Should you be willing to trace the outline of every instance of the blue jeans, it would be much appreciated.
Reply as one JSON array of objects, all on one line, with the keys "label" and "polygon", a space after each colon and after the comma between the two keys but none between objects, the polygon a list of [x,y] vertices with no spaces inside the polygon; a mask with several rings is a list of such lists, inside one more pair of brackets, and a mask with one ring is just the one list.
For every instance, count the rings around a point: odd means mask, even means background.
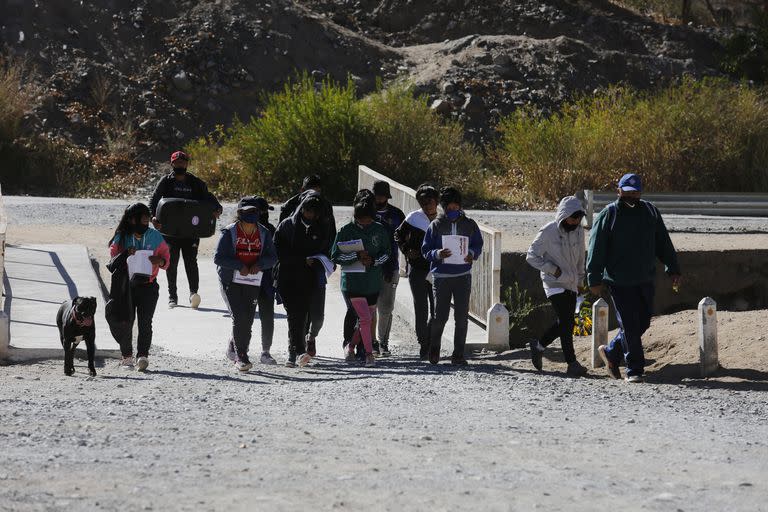
[{"label": "blue jeans", "polygon": [[609,290],[620,328],[617,336],[609,342],[606,351],[608,357],[611,362],[619,364],[623,355],[626,364],[626,372],[627,376],[637,375],[642,376],[644,372],[645,360],[641,337],[649,327],[653,311],[653,301],[655,290],[652,282],[639,285],[631,286],[609,286]]}]

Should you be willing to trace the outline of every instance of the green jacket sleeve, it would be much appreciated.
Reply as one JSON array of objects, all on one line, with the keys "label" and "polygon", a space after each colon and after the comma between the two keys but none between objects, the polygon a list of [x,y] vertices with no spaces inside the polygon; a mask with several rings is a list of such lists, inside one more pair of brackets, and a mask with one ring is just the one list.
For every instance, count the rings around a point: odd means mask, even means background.
[{"label": "green jacket sleeve", "polygon": [[665,265],[665,270],[668,275],[681,274],[678,263],[676,251],[670,237],[667,229],[660,213],[657,215],[656,225],[655,242],[657,258]]},{"label": "green jacket sleeve", "polygon": [[586,264],[587,270],[587,282],[589,286],[594,286],[602,283],[606,263],[609,234],[607,223],[609,208],[605,207],[596,217],[591,230],[587,258]]}]

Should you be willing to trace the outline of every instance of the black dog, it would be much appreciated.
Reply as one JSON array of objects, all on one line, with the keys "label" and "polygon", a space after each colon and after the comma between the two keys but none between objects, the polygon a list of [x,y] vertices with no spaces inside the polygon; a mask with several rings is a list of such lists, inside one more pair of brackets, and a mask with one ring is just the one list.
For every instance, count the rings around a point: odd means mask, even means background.
[{"label": "black dog", "polygon": [[97,302],[95,297],[77,297],[63,303],[58,311],[56,319],[62,345],[64,349],[64,375],[71,376],[74,372],[74,351],[80,341],[85,340],[87,349],[89,374],[96,377],[94,361],[96,347],[95,342],[95,332],[94,317],[96,310]]}]

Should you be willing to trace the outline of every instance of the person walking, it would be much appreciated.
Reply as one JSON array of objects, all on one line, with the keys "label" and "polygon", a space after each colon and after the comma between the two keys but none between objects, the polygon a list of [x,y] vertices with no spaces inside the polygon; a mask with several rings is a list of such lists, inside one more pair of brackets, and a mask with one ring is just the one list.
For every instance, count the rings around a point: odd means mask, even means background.
[{"label": "person walking", "polygon": [[440,195],[440,203],[444,211],[428,227],[422,247],[422,255],[430,264],[430,270],[434,277],[435,319],[431,324],[429,362],[437,365],[439,361],[442,335],[450,313],[451,302],[453,299],[455,324],[454,341],[454,348],[451,358],[452,365],[467,365],[464,352],[468,327],[468,317],[472,278],[471,273],[472,264],[481,254],[483,246],[482,236],[476,222],[466,216],[462,209],[462,198],[460,192],[452,187],[444,187]]},{"label": "person walking", "polygon": [[396,230],[394,234],[394,239],[408,262],[408,279],[413,299],[415,331],[420,348],[420,360],[425,360],[429,357],[430,337],[430,328],[434,318],[434,300],[431,281],[429,279],[430,264],[422,255],[421,250],[426,232],[430,224],[437,216],[437,209],[439,193],[433,186],[425,184],[419,187],[416,192],[416,198],[421,208],[410,213]]},{"label": "person walking", "polygon": [[373,342],[374,355],[390,356],[389,343],[397,288],[399,281],[399,266],[398,247],[395,241],[395,230],[403,223],[405,216],[401,210],[388,202],[392,197],[389,183],[382,180],[376,180],[373,185],[372,189],[374,196],[376,208],[376,221],[383,225],[388,231],[391,250],[390,256],[382,271],[382,278],[381,289],[377,303],[377,313],[373,323],[377,326],[378,337]]},{"label": "person walking", "polygon": [[[188,155],[181,151],[176,151],[171,155],[170,162],[173,168],[172,172],[160,179],[154,191],[149,205],[151,212],[153,225],[157,230],[162,230],[162,225],[155,216],[159,202],[164,198],[179,198],[209,202],[213,206],[215,218],[219,218],[223,208],[214,195],[209,192],[207,186],[203,181],[187,171],[189,160]],[[178,304],[177,281],[177,270],[180,257],[183,257],[185,270],[189,286],[189,302],[192,308],[198,308],[201,301],[199,290],[199,273],[197,259],[199,244],[199,238],[181,238],[165,236],[166,241],[170,249],[171,260],[167,270],[169,301],[169,308],[175,308]]]},{"label": "person walking", "polygon": [[347,361],[355,361],[355,347],[361,342],[365,353],[365,367],[375,367],[375,360],[373,350],[373,333],[372,324],[383,279],[382,275],[384,267],[391,254],[390,235],[382,224],[375,221],[376,213],[375,201],[371,195],[359,195],[353,209],[353,219],[340,229],[333,245],[331,256],[333,261],[342,268],[341,290],[348,308],[348,315],[353,314],[357,320],[357,327],[350,338],[346,340],[345,357]]},{"label": "person walking", "polygon": [[306,340],[306,326],[309,320],[311,306],[323,287],[318,278],[318,272],[324,272],[322,263],[317,259],[324,254],[328,247],[328,230],[320,221],[323,211],[323,203],[316,194],[308,194],[291,217],[285,219],[278,225],[275,239],[279,263],[277,271],[277,289],[284,303],[288,318],[289,338],[289,353],[286,367],[295,367],[297,363],[301,366],[307,365],[313,356],[309,352]]},{"label": "person walking", "polygon": [[546,296],[550,301],[557,316],[555,323],[549,327],[539,339],[529,342],[532,362],[537,371],[542,371],[544,351],[556,338],[560,338],[562,351],[567,365],[567,374],[576,377],[586,375],[586,368],[577,361],[573,344],[573,336],[574,318],[578,292],[584,283],[585,273],[585,240],[581,220],[585,214],[581,201],[574,196],[567,196],[560,201],[554,220],[541,228],[528,250],[526,260],[531,266],[540,271],[540,275]]},{"label": "person walking", "polygon": [[237,206],[237,220],[223,229],[215,251],[214,259],[221,286],[225,293],[232,317],[232,337],[236,354],[234,363],[238,371],[247,372],[253,367],[248,355],[256,306],[265,271],[273,268],[277,260],[273,239],[270,231],[259,223],[259,203],[254,196],[241,198]]},{"label": "person walking", "polygon": [[622,176],[618,183],[618,198],[601,211],[595,219],[590,238],[587,260],[587,277],[591,292],[598,297],[607,286],[619,324],[619,332],[608,344],[598,347],[598,352],[610,376],[617,379],[622,378],[619,367],[622,357],[626,363],[626,381],[636,383],[643,382],[645,365],[642,336],[650,326],[655,289],[656,258],[663,263],[675,289],[679,287],[682,278],[676,252],[659,210],[650,202],[641,199],[643,181],[639,175],[630,173]]},{"label": "person walking", "polygon": [[[336,236],[337,229],[332,204],[322,196],[322,180],[318,174],[304,177],[299,193],[291,198],[281,207],[280,216],[280,222],[294,215],[301,204],[308,196],[313,195],[319,198],[321,207],[315,222],[319,231],[326,231],[322,235],[328,242],[327,246],[320,252],[330,258],[331,245]],[[326,294],[326,281],[325,274],[320,266],[314,267],[320,285],[313,294],[307,324],[305,328],[305,340],[307,347],[307,353],[312,357],[316,357],[316,339],[320,332],[324,323]]]},{"label": "person walking", "polygon": [[[112,272],[127,271],[129,280],[128,291],[129,296],[123,302],[128,308],[128,322],[118,340],[122,356],[121,366],[128,368],[135,368],[139,371],[145,371],[149,364],[149,352],[152,341],[152,326],[153,318],[159,296],[159,287],[156,280],[160,269],[168,270],[170,256],[168,246],[160,233],[149,226],[150,220],[150,209],[144,203],[136,203],[127,207],[109,244],[110,255],[112,261],[109,267]],[[146,258],[152,269],[147,273],[132,272],[132,258]],[[138,324],[138,332],[136,348],[136,360],[133,359],[132,328],[135,319]]]}]

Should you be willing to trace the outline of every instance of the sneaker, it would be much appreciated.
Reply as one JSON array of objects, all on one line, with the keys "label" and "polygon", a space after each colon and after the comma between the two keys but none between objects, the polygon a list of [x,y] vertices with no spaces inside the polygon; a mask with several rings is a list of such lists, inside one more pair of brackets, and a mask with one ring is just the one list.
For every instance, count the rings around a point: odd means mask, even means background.
[{"label": "sneaker", "polygon": [[644,379],[642,375],[629,375],[625,377],[626,382],[633,383],[643,383]]},{"label": "sneaker", "polygon": [[429,356],[429,348],[428,344],[420,343],[419,358],[420,360],[424,361],[428,360]]},{"label": "sneaker", "polygon": [[468,364],[467,360],[462,356],[452,356],[451,359],[451,364],[457,366],[467,366]]},{"label": "sneaker", "polygon": [[248,372],[253,366],[249,359],[246,355],[240,355],[235,363],[235,367],[241,372]]},{"label": "sneaker", "polygon": [[227,344],[227,348],[225,353],[227,358],[228,359],[233,362],[237,362],[237,356],[234,344],[234,341],[230,339]]},{"label": "sneaker", "polygon": [[298,366],[303,367],[305,366],[311,361],[312,357],[309,353],[302,353],[298,358]]},{"label": "sneaker", "polygon": [[170,298],[169,301],[168,305],[169,309],[173,309],[177,307],[178,306],[177,301],[177,299]]},{"label": "sneaker", "polygon": [[119,367],[127,369],[134,369],[135,363],[134,358],[131,356],[126,356],[128,357],[123,357],[119,365]]},{"label": "sneaker", "polygon": [[388,342],[381,342],[380,347],[380,352],[382,357],[387,357],[391,355],[391,353],[388,347]]},{"label": "sneaker", "polygon": [[380,346],[378,341],[374,339],[373,344],[373,355],[375,356],[379,356],[380,354]]},{"label": "sneaker", "polygon": [[583,366],[577,361],[573,361],[575,362],[568,363],[567,372],[566,370],[567,375],[574,377],[579,377],[583,376],[587,374],[587,369]]},{"label": "sneaker", "polygon": [[199,294],[197,293],[192,293],[189,298],[190,304],[190,305],[193,309],[197,309],[199,306],[201,302],[201,298]]},{"label": "sneaker", "polygon": [[307,346],[307,354],[308,354],[312,357],[316,357],[316,341],[315,337],[310,334],[308,334],[306,338]]},{"label": "sneaker", "polygon": [[140,357],[138,357],[136,363],[136,369],[137,371],[142,372],[146,370],[149,364],[148,359],[148,357],[144,356]]},{"label": "sneaker", "polygon": [[430,350],[429,353],[429,363],[435,365],[439,364],[440,356],[439,352]]},{"label": "sneaker", "polygon": [[294,360],[288,359],[285,363],[285,367],[290,368],[295,368],[296,366],[296,364]]},{"label": "sneaker", "polygon": [[275,359],[271,356],[269,352],[263,352],[260,357],[260,360],[261,364],[270,365],[276,365],[277,363]]},{"label": "sneaker", "polygon": [[621,379],[621,374],[619,366],[610,361],[606,352],[606,346],[601,344],[598,348],[598,353],[600,357],[604,363],[609,376],[615,379]]},{"label": "sneaker", "polygon": [[542,371],[543,367],[543,351],[538,349],[539,344],[538,340],[531,340],[529,343],[531,359],[533,365],[538,371]]},{"label": "sneaker", "polygon": [[365,367],[375,367],[375,358],[374,354],[367,354],[366,357],[365,363]]},{"label": "sneaker", "polygon": [[354,362],[356,359],[356,355],[354,351],[350,351],[345,349],[345,361],[350,362]]}]

